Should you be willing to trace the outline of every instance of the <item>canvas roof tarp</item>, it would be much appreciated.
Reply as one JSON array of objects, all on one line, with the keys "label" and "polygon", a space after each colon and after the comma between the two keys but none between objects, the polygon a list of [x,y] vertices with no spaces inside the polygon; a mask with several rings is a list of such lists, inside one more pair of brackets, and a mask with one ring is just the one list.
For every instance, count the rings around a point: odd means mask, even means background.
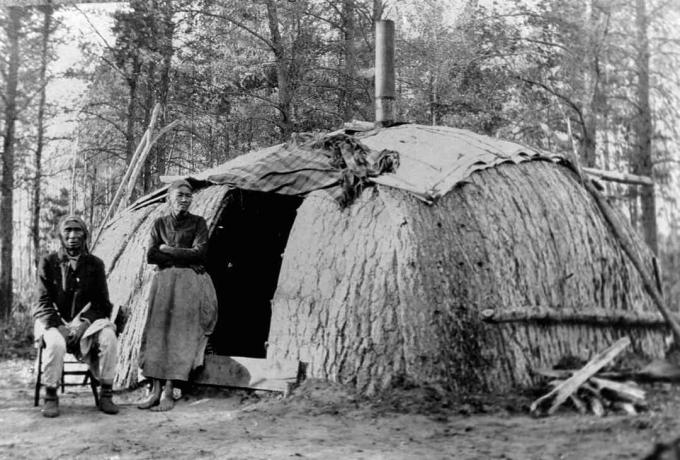
[{"label": "canvas roof tarp", "polygon": [[[411,124],[406,124],[384,129],[378,129],[355,133],[353,138],[368,150],[368,164],[373,168],[368,175],[368,181],[405,190],[430,203],[440,198],[464,181],[474,172],[508,162],[517,163],[533,160],[547,160],[552,161],[564,159],[522,145],[449,127],[434,127]],[[185,176],[165,176],[162,182],[170,182],[181,177],[211,184],[231,185],[237,188],[293,195],[304,195],[312,191],[324,189],[337,198],[342,192],[343,169],[330,165],[328,156],[317,148],[309,148],[310,143],[293,143],[275,145],[266,149],[243,155],[223,164],[199,173]],[[393,172],[379,174],[378,163],[385,151],[398,153],[398,162]],[[346,133],[342,130],[326,135],[330,137]]]}]

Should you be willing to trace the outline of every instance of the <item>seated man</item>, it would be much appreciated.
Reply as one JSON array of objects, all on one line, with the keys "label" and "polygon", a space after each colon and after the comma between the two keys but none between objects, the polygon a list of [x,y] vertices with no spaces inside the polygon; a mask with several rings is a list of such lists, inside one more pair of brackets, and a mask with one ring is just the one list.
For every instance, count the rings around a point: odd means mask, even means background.
[{"label": "seated man", "polygon": [[78,216],[63,217],[58,226],[61,244],[60,249],[45,256],[40,262],[38,272],[38,284],[39,302],[34,311],[36,340],[42,337],[46,346],[43,352],[43,380],[45,387],[44,405],[42,412],[45,417],[57,417],[59,413],[57,389],[63,368],[64,356],[67,351],[88,364],[92,373],[101,385],[99,409],[108,414],[117,414],[119,409],[112,401],[112,386],[117,359],[117,341],[114,326],[109,319],[111,309],[103,261],[89,253],[87,245],[88,232],[85,224]]}]

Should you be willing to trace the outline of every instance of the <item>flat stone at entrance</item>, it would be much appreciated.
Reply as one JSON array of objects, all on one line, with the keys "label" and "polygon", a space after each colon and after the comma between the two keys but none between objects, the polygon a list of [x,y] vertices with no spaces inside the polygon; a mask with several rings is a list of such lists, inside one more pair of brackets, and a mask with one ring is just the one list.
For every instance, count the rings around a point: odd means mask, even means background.
[{"label": "flat stone at entrance", "polygon": [[305,364],[299,361],[279,361],[264,359],[215,355],[206,355],[204,368],[193,381],[198,384],[272,391],[277,391],[286,394],[305,377]]}]

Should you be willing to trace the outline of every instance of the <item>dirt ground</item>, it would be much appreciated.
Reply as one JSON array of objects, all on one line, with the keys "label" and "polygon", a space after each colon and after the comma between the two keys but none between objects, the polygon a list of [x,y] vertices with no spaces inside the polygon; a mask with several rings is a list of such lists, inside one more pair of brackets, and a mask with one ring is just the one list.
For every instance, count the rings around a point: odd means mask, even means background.
[{"label": "dirt ground", "polygon": [[612,415],[601,418],[580,415],[566,410],[553,417],[535,419],[526,415],[527,398],[478,397],[447,405],[426,392],[407,389],[389,399],[366,401],[357,398],[340,386],[307,381],[287,399],[239,390],[195,389],[187,393],[171,412],[157,413],[137,409],[134,404],[143,391],[117,393],[122,412],[115,416],[105,415],[94,408],[91,394],[87,388],[68,389],[61,399],[62,415],[55,419],[45,419],[32,404],[32,362],[24,358],[0,361],[0,458],[17,459],[67,458],[72,459],[134,459],[159,458],[279,459],[296,458],[319,459],[558,459],[643,458],[657,441],[668,441],[680,435],[680,390],[667,384],[646,387],[650,394],[650,411],[636,416]]}]

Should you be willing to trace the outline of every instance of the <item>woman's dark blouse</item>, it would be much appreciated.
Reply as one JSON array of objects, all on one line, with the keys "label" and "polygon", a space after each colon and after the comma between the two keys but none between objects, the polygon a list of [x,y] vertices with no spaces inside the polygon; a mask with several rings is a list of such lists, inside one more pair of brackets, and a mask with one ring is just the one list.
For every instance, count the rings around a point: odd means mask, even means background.
[{"label": "woman's dark blouse", "polygon": [[[147,263],[156,264],[160,269],[170,267],[179,267],[204,268],[206,263],[208,239],[208,231],[206,222],[203,217],[187,213],[179,219],[170,214],[159,217],[153,224],[147,251]],[[171,247],[165,251],[159,251],[161,243]]]}]

